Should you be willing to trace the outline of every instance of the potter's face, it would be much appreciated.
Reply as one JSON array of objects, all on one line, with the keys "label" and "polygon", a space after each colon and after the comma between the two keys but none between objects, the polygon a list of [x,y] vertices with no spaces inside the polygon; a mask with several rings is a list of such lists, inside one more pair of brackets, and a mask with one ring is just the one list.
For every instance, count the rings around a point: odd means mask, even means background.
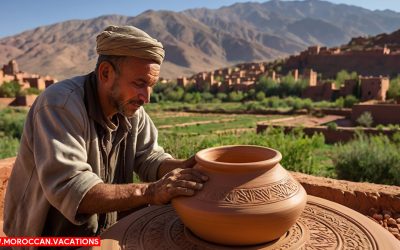
[{"label": "potter's face", "polygon": [[132,117],[139,108],[146,103],[149,103],[152,88],[158,79],[160,70],[160,66],[157,64],[147,60],[134,58],[129,57],[120,64],[120,73],[116,75],[112,84],[108,96],[109,102],[113,107],[114,110],[127,117]]}]

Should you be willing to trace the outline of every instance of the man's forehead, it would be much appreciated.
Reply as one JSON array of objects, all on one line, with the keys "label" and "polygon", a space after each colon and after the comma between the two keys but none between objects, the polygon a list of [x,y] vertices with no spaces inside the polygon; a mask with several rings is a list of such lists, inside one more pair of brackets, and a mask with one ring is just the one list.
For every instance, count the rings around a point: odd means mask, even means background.
[{"label": "man's forehead", "polygon": [[124,66],[124,68],[132,72],[133,71],[135,72],[140,71],[144,73],[148,73],[147,72],[152,75],[158,75],[160,71],[160,65],[151,61],[147,60],[128,59],[123,62]]}]

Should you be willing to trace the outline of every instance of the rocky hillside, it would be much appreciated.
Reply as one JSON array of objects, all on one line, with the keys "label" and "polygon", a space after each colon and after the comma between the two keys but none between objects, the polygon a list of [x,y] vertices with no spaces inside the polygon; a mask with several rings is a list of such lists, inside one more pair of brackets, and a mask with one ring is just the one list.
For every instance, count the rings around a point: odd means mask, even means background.
[{"label": "rocky hillside", "polygon": [[250,2],[237,4],[213,10],[209,9],[192,9],[181,12],[159,11],[147,11],[134,17],[111,15],[85,20],[72,20],[41,27],[12,36],[0,39],[0,65],[7,63],[11,59],[17,59],[21,69],[25,71],[51,75],[60,79],[74,75],[89,72],[94,66],[97,55],[95,51],[95,36],[108,25],[133,25],[143,29],[163,43],[166,49],[166,60],[161,73],[163,77],[174,78],[180,75],[187,75],[204,70],[209,70],[241,62],[260,61],[267,61],[298,52],[310,45],[318,44],[326,46],[336,46],[347,42],[353,37],[392,32],[400,27],[400,13],[389,11],[372,11],[357,7],[317,0],[297,1],[286,1],[273,0],[263,3]]}]

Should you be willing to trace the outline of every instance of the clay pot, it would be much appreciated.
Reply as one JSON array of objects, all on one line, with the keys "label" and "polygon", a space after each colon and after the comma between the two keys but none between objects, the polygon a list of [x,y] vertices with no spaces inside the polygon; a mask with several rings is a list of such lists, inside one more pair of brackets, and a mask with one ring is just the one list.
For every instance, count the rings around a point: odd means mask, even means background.
[{"label": "clay pot", "polygon": [[280,152],[270,148],[246,145],[225,146],[206,149],[198,152],[195,157],[197,162],[195,167],[207,175],[209,179],[202,190],[192,197],[180,197],[172,200],[172,204],[183,222],[196,236],[211,242],[227,245],[251,245],[263,243],[275,240],[283,236],[296,221],[306,205],[307,195],[303,188],[279,163],[282,158]]}]

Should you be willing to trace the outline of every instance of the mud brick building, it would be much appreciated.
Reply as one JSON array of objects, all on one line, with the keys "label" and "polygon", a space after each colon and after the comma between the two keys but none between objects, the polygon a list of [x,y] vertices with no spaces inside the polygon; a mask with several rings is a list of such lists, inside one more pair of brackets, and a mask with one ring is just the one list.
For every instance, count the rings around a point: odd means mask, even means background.
[{"label": "mud brick building", "polygon": [[[29,88],[35,88],[41,90],[43,90],[58,81],[50,76],[41,76],[37,74],[32,74],[25,72],[19,70],[19,66],[15,60],[11,60],[8,64],[4,65],[0,70],[0,86],[5,82],[9,82],[14,81],[18,82],[22,90]],[[26,106],[30,106],[33,102],[36,97],[35,94],[31,96],[21,97],[15,99],[10,105]]]},{"label": "mud brick building", "polygon": [[324,78],[334,78],[338,72],[344,69],[350,72],[355,71],[361,75],[372,75],[374,76],[385,75],[393,77],[400,73],[400,50],[391,50],[385,46],[381,47],[376,47],[363,50],[350,50],[344,51],[339,48],[330,48],[315,46],[313,46],[297,55],[289,57],[282,67],[282,73],[286,74],[290,71],[297,69],[301,71],[307,68],[311,68],[322,74]]},{"label": "mud brick building", "polygon": [[389,87],[389,78],[385,77],[362,77],[360,78],[361,88],[361,101],[373,100],[377,100],[382,101],[386,100],[386,92],[388,91]]}]

